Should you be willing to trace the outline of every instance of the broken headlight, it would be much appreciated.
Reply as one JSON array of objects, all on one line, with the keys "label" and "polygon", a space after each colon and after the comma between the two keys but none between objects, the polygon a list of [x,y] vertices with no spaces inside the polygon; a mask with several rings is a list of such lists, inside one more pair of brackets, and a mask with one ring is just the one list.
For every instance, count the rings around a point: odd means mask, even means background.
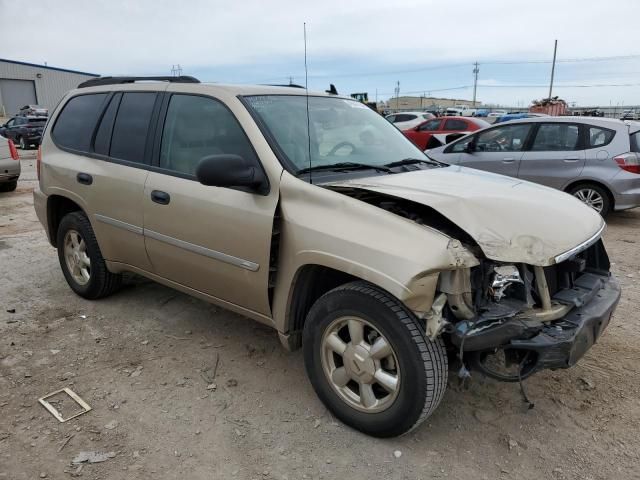
[{"label": "broken headlight", "polygon": [[512,284],[522,284],[524,283],[516,266],[512,265],[502,265],[493,267],[493,275],[491,281],[491,290],[490,292],[494,301],[498,302],[506,295],[506,291]]}]

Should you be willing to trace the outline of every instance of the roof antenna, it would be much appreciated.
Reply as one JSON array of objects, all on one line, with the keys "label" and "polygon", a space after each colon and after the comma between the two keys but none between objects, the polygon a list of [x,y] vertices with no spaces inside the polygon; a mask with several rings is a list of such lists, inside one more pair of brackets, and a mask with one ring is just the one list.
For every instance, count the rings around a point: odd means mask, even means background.
[{"label": "roof antenna", "polygon": [[306,105],[307,127],[308,144],[309,166],[309,181],[312,185],[311,155],[310,123],[309,104],[308,81],[307,54],[306,22],[303,23],[304,41],[304,55],[305,77],[305,87]]}]

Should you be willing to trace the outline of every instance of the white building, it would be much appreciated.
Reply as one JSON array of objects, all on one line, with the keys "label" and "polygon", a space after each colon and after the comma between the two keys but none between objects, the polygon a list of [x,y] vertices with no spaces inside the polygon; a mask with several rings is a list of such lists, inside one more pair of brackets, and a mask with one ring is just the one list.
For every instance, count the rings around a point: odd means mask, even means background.
[{"label": "white building", "polygon": [[20,107],[31,104],[43,106],[52,110],[67,91],[76,88],[78,84],[86,80],[99,76],[95,74],[4,59],[0,59],[0,116],[8,117],[17,113]]}]

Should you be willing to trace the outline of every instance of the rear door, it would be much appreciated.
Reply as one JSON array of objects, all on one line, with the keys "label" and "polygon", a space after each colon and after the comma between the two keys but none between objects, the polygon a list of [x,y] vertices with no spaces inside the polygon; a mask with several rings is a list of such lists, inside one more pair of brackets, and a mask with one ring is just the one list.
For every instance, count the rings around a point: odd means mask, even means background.
[{"label": "rear door", "polygon": [[46,175],[56,178],[48,183],[57,185],[56,192],[75,200],[83,206],[88,215],[104,258],[109,261],[133,266],[149,271],[151,267],[144,248],[142,203],[145,180],[148,174],[148,157],[147,142],[158,94],[154,92],[129,92],[86,94],[73,97],[65,105],[55,121],[51,135],[59,151],[47,151]]},{"label": "rear door", "polygon": [[562,189],[572,180],[579,177],[585,165],[585,152],[583,145],[581,128],[579,124],[563,122],[536,123],[536,128],[531,146],[524,154],[521,161],[518,177],[523,179],[555,188]]},{"label": "rear door", "polygon": [[[460,151],[458,159],[458,164],[477,169],[514,177],[518,176],[518,170],[524,149],[532,129],[532,125],[527,123],[503,125],[485,130],[474,135],[472,144],[474,148],[470,151]],[[466,140],[456,144],[459,150],[466,144]]]},{"label": "rear door", "polygon": [[278,179],[270,178],[270,192],[266,195],[244,190],[201,185],[195,177],[195,169],[200,159],[208,155],[227,154],[240,155],[260,168],[260,162],[245,132],[233,113],[222,101],[208,96],[174,93],[165,99],[161,116],[165,120],[156,140],[156,148],[159,152],[154,169],[149,175],[144,191],[144,227],[146,248],[157,275],[229,303],[266,315],[270,315],[268,292],[269,265],[273,222],[278,199]]}]

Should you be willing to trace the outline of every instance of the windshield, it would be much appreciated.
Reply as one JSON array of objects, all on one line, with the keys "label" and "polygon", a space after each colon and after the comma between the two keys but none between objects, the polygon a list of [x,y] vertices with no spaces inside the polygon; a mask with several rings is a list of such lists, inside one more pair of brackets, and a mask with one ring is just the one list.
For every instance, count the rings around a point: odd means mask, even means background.
[{"label": "windshield", "polygon": [[298,172],[306,169],[347,162],[376,166],[381,166],[409,158],[428,160],[426,156],[397,129],[384,118],[362,103],[340,98],[308,96],[309,108],[309,136],[307,133],[306,96],[273,95],[244,97],[250,107],[264,123],[293,168]]}]

